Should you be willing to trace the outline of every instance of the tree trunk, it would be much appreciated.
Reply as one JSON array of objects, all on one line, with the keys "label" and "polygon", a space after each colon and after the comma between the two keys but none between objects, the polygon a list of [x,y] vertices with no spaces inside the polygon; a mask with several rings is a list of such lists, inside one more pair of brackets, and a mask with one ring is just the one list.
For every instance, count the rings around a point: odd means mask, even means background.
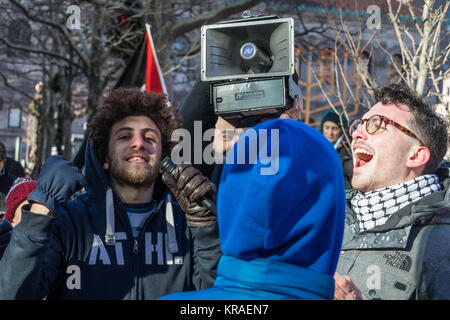
[{"label": "tree trunk", "polygon": [[43,147],[45,138],[47,136],[44,134],[45,128],[44,130],[45,124],[43,121],[42,116],[38,116],[40,117],[37,117],[36,136],[36,145],[35,160],[34,167],[31,173],[31,178],[36,180],[39,176],[44,157]]},{"label": "tree trunk", "polygon": [[[47,124],[45,128],[46,136],[45,144],[44,151],[45,149],[44,162],[51,155],[53,146],[55,141],[56,132],[55,121],[55,116],[57,109],[57,97],[58,93],[52,89],[54,88],[49,87],[49,94],[50,98],[49,101],[48,108],[44,114],[46,119]],[[52,72],[50,74],[54,76],[55,72]]]},{"label": "tree trunk", "polygon": [[72,91],[71,80],[68,89],[68,93],[64,104],[63,113],[63,139],[64,151],[63,158],[71,162],[72,158],[72,138],[71,140],[73,116],[71,109],[72,101]]},{"label": "tree trunk", "polygon": [[104,18],[104,7],[97,7],[92,21],[92,35],[90,55],[90,67],[87,73],[88,83],[87,119],[88,123],[90,122],[96,110],[103,90],[102,85],[102,66],[105,61],[103,61],[104,52],[104,48],[101,41],[102,37],[102,26]]},{"label": "tree trunk", "polygon": [[423,37],[421,40],[422,45],[422,49],[420,54],[419,65],[419,71],[417,77],[417,81],[415,90],[419,95],[423,95],[427,78],[429,72],[427,63],[428,47],[430,40],[428,37],[430,37],[431,26],[430,17],[429,15],[433,1],[427,0],[423,7],[423,11],[422,20],[424,21],[423,32]]}]

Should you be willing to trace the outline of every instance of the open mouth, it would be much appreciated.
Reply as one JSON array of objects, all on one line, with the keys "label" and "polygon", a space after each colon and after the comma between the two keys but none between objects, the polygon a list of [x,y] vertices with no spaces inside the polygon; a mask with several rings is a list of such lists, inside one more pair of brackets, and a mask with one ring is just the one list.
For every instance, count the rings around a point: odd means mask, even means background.
[{"label": "open mouth", "polygon": [[355,163],[354,167],[356,168],[361,167],[365,165],[371,161],[373,157],[373,154],[369,151],[365,149],[361,148],[355,148],[353,152],[354,154],[355,159]]},{"label": "open mouth", "polygon": [[127,162],[138,163],[145,163],[149,160],[143,156],[139,155],[134,155],[130,157],[127,160]]}]

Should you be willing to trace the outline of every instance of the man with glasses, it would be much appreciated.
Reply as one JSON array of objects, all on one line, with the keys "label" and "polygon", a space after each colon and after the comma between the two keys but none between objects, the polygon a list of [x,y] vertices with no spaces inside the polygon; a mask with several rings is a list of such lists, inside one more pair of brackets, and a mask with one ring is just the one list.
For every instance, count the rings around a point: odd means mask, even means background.
[{"label": "man with glasses", "polygon": [[450,299],[450,170],[447,162],[442,162],[447,149],[447,128],[444,121],[433,112],[423,99],[417,96],[407,87],[400,85],[391,85],[375,91],[375,105],[360,119],[354,121],[350,127],[354,163],[352,189],[347,190],[347,216],[343,245],[335,279],[335,299]]}]

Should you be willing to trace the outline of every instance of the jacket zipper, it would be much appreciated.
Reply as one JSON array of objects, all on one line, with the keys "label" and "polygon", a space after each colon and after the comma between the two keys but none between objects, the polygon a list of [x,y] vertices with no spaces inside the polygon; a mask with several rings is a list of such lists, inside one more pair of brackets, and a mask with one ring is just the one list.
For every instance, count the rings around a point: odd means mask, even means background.
[{"label": "jacket zipper", "polygon": [[139,267],[139,254],[138,256],[139,251],[138,244],[138,240],[134,238],[133,239],[133,259],[134,263],[133,268],[133,277],[135,293],[134,296],[134,300],[138,300],[139,296],[139,277],[138,273]]},{"label": "jacket zipper", "polygon": [[[138,239],[134,238],[133,233],[131,232],[127,232],[127,235],[131,235],[131,239],[133,239],[132,255],[133,265],[133,272],[134,294],[130,295],[134,298],[131,299],[138,300],[139,298],[139,261],[140,263],[139,254],[139,244]],[[138,237],[142,238],[148,225],[152,219],[158,212],[155,210],[151,216],[147,218]],[[131,231],[131,225],[129,221],[128,217],[126,217],[126,224]]]},{"label": "jacket zipper", "polygon": [[137,255],[138,253],[138,240],[136,239],[134,239],[133,248],[133,253]]},{"label": "jacket zipper", "polygon": [[155,210],[147,219],[142,227],[142,228],[139,235],[138,234],[138,238],[139,239],[133,237],[133,256],[134,266],[133,270],[134,278],[135,296],[134,299],[137,300],[140,298],[139,290],[139,270],[140,266],[139,265],[140,261],[139,252],[139,243],[138,239],[144,241],[145,242],[143,239],[146,230],[150,222],[158,212]]},{"label": "jacket zipper", "polygon": [[[139,265],[140,261],[139,252],[139,243],[138,239],[133,237],[133,250],[132,248],[133,255],[133,259],[134,263],[133,270],[134,286],[135,290],[134,299],[137,300],[140,298],[139,295],[139,270],[140,266]],[[144,236],[145,232],[150,220],[155,216],[155,212],[149,217],[148,217],[142,228],[142,229],[138,237],[140,240]]]}]

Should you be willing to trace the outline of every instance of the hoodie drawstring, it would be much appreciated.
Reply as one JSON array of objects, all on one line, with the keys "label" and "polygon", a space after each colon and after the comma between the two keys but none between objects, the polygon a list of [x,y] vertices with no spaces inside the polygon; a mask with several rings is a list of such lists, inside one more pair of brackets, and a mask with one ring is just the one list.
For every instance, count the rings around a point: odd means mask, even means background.
[{"label": "hoodie drawstring", "polygon": [[173,254],[178,252],[178,248],[175,230],[173,211],[170,192],[167,194],[166,203],[166,208],[165,212],[167,225],[168,239],[168,248],[169,252]]},{"label": "hoodie drawstring", "polygon": [[106,245],[115,245],[115,225],[114,208],[113,193],[111,189],[112,188],[108,188],[106,192],[106,232],[105,239]]},{"label": "hoodie drawstring", "polygon": [[[114,246],[116,242],[115,239],[115,219],[114,208],[113,193],[111,188],[108,188],[106,192],[106,232],[105,239],[106,245]],[[166,208],[165,213],[167,225],[168,241],[168,248],[169,252],[173,254],[179,252],[176,236],[174,220],[174,216],[172,207],[171,196],[168,192],[166,199]],[[156,209],[157,213],[159,211],[160,207],[163,202],[161,202]]]}]

